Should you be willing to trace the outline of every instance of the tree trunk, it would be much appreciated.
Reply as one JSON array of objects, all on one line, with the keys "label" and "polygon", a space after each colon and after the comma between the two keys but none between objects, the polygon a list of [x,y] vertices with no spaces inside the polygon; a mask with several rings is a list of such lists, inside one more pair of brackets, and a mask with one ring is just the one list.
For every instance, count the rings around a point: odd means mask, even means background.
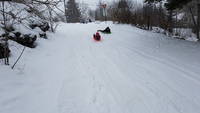
[{"label": "tree trunk", "polygon": [[198,39],[199,39],[199,27],[198,27],[200,23],[199,22],[199,16],[200,18],[199,13],[199,8],[196,10],[198,10],[198,14],[197,23],[195,20],[194,14],[191,7],[190,6],[189,10],[191,14],[193,23],[194,23],[194,27],[195,31],[196,34]]},{"label": "tree trunk", "polygon": [[[6,49],[3,51],[5,51],[4,55],[5,59],[4,58],[5,62],[5,65],[9,65],[9,57],[8,59],[9,55],[7,54],[9,54],[7,50],[8,48],[8,44],[7,40],[8,42],[7,36],[4,37],[6,42],[4,49]],[[6,27],[7,28],[6,22],[5,9],[5,3],[6,2],[2,1],[2,6],[3,10],[2,8],[3,12],[3,15],[2,13],[3,18],[3,22],[5,30],[5,33],[7,33]]]},{"label": "tree trunk", "polygon": [[162,18],[163,20],[162,15],[162,2],[160,2],[159,7],[159,18],[158,16],[159,20],[158,19],[159,22],[159,27],[162,28]]},{"label": "tree trunk", "polygon": [[147,29],[150,30],[150,16],[148,16],[147,19]]},{"label": "tree trunk", "polygon": [[173,10],[170,10],[169,13],[169,19],[168,17],[169,26],[168,31],[171,33],[173,33],[173,17],[172,19],[173,14]]},{"label": "tree trunk", "polygon": [[3,17],[3,22],[5,29],[6,27],[6,23],[5,12],[5,8],[4,4],[5,6],[4,1],[2,1],[2,5],[3,9],[2,8],[3,12],[3,15],[2,13]]},{"label": "tree trunk", "polygon": [[197,10],[198,14],[197,23],[197,38],[200,39],[199,30],[200,32],[200,2],[197,7],[198,9]]},{"label": "tree trunk", "polygon": [[65,18],[66,20],[64,21],[67,21],[67,17],[66,8],[66,0],[64,0],[64,6]]}]

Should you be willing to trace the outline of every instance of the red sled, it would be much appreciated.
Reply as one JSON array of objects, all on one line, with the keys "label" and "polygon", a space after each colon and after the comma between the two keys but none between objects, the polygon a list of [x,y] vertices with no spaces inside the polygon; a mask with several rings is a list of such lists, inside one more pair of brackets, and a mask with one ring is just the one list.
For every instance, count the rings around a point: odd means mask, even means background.
[{"label": "red sled", "polygon": [[97,33],[93,35],[93,39],[96,41],[101,41],[101,37],[99,33],[97,31]]}]

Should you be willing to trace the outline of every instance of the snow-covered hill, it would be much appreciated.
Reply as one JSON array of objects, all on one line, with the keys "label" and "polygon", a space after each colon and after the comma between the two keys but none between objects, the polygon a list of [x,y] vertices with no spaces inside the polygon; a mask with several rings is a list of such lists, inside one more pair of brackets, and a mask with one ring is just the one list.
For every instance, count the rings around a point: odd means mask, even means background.
[{"label": "snow-covered hill", "polygon": [[[92,23],[90,24],[61,24],[58,29],[56,34],[48,34],[50,38],[47,40],[41,39],[37,40],[38,45],[36,49],[26,49],[22,58],[13,71],[8,66],[0,65],[0,113],[200,113],[200,54],[200,44],[198,43],[175,39],[170,38],[162,35],[146,31],[127,25],[117,25],[109,23]],[[99,29],[103,29],[108,26],[112,29],[112,34],[106,35],[102,34],[103,40],[100,42],[96,42],[92,39],[92,35]],[[22,49],[23,48],[14,42],[10,42],[12,53],[10,64],[13,64]]]}]

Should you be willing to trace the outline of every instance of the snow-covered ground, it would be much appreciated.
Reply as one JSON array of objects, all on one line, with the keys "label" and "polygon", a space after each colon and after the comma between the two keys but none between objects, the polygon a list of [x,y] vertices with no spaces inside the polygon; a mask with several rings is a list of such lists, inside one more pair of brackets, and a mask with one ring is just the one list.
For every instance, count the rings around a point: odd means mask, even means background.
[{"label": "snow-covered ground", "polygon": [[183,39],[184,40],[197,42],[198,40],[195,33],[192,32],[192,29],[188,28],[175,28],[173,29],[173,33],[172,34],[165,30],[161,28],[157,27],[153,27],[153,28],[152,32],[166,34],[168,36],[175,37],[173,38]]},{"label": "snow-covered ground", "polygon": [[[56,34],[49,34],[50,39],[46,40],[42,39],[38,40],[38,47],[35,49],[26,49],[22,58],[13,71],[8,66],[4,66],[2,61],[0,67],[0,113],[200,113],[200,44],[198,43],[175,39],[159,34],[146,31],[127,25],[116,25],[109,23],[92,23],[88,24],[61,24],[58,29]],[[112,29],[112,34],[106,35],[102,34],[103,40],[100,42],[95,42],[92,38],[93,33],[98,29],[103,29],[108,26]],[[13,64],[22,49],[22,47],[13,42],[10,42],[12,53],[10,64]]]}]

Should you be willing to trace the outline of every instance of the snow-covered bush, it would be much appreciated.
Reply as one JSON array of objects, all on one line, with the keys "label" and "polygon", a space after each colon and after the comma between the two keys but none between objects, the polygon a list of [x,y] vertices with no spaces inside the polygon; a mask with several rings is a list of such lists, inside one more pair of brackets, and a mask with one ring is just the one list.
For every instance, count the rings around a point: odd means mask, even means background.
[{"label": "snow-covered bush", "polygon": [[9,64],[9,59],[8,59],[10,52],[8,41],[8,40],[12,40],[24,46],[32,48],[36,47],[36,43],[37,38],[41,37],[46,39],[47,37],[46,31],[50,31],[54,32],[57,25],[55,24],[55,20],[59,20],[57,16],[56,15],[57,13],[53,11],[56,7],[56,6],[59,1],[55,0],[50,0],[46,1],[40,0],[15,0],[9,1],[3,0],[5,1],[0,1],[0,59],[5,58],[5,64]]},{"label": "snow-covered bush", "polygon": [[198,41],[198,40],[195,35],[192,31],[192,29],[186,28],[174,28],[176,29],[172,29],[174,30],[173,35],[174,37],[179,38],[190,41]]},{"label": "snow-covered bush", "polygon": [[156,33],[160,33],[164,34],[168,36],[172,36],[170,37],[186,40],[191,41],[195,41],[195,42],[199,40],[195,37],[197,36],[192,32],[192,29],[188,28],[175,28],[173,29],[173,33],[172,34],[165,30],[161,28],[157,27],[153,27],[152,30],[152,31]]},{"label": "snow-covered bush", "polygon": [[[56,4],[56,1],[51,1],[47,3],[49,4],[40,2],[39,3],[35,2],[31,2],[25,1],[26,2],[19,1],[17,2],[4,2],[4,5],[1,5],[0,7],[2,11],[1,10],[0,17],[0,22],[1,20],[0,27],[2,28],[0,31],[1,31],[1,35],[3,34],[7,34],[13,38],[15,38],[19,39],[19,37],[18,36],[14,37],[16,35],[11,35],[16,33],[19,34],[20,32],[21,36],[25,35],[24,36],[30,35],[29,36],[33,35],[37,37],[39,37],[41,36],[46,38],[46,33],[51,27],[52,32],[54,28],[54,17],[56,17],[57,16],[52,13],[53,12],[53,8]],[[25,37],[21,37],[22,39]]]}]

